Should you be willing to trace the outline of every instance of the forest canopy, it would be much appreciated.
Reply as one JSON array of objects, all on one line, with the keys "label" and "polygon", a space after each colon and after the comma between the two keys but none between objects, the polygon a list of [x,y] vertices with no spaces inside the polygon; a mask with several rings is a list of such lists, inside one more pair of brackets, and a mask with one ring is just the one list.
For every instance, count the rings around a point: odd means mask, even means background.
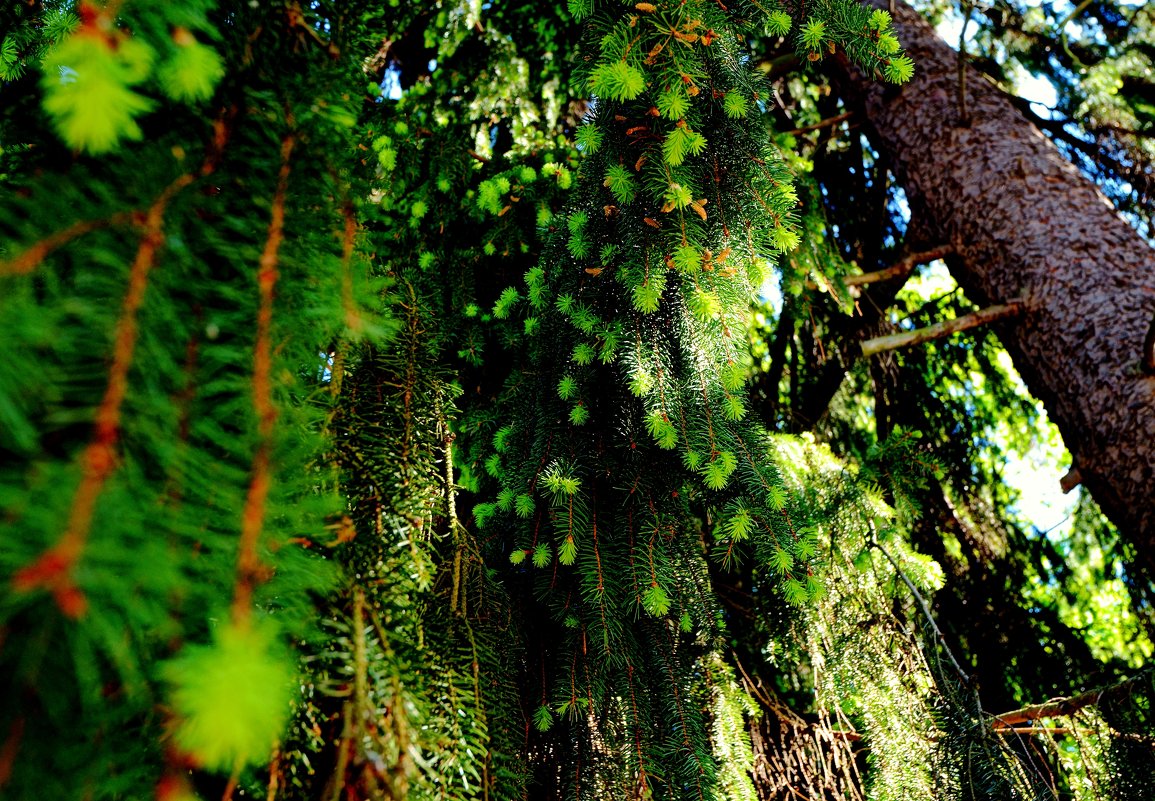
[{"label": "forest canopy", "polygon": [[276,1],[29,0],[0,7],[0,498],[0,796],[17,799],[823,799],[1148,799],[1155,768],[1155,250],[1151,250],[1155,130],[1155,10],[1143,2],[678,0]]}]

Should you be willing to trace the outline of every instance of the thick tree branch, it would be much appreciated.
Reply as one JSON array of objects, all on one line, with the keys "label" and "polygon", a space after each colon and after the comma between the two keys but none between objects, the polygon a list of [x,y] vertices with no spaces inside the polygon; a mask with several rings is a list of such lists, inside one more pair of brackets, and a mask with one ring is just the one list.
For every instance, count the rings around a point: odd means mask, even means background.
[{"label": "thick tree branch", "polygon": [[941,246],[907,254],[894,264],[882,270],[866,274],[871,277],[864,282],[861,276],[849,276],[845,282],[852,287],[858,284],[879,284],[868,296],[870,302],[861,304],[860,314],[853,317],[843,317],[838,332],[840,339],[837,357],[829,359],[823,364],[815,381],[802,389],[802,396],[791,405],[803,429],[814,425],[822,416],[841,385],[847,372],[860,354],[856,342],[876,327],[885,312],[894,302],[897,294],[915,267],[950,254],[949,248]]},{"label": "thick tree branch", "polygon": [[918,345],[930,341],[946,337],[958,332],[996,321],[1016,316],[1020,313],[1022,306],[1021,302],[1014,302],[994,306],[950,320],[945,320],[917,330],[877,337],[864,341],[861,346],[863,355],[868,357],[881,352]]}]

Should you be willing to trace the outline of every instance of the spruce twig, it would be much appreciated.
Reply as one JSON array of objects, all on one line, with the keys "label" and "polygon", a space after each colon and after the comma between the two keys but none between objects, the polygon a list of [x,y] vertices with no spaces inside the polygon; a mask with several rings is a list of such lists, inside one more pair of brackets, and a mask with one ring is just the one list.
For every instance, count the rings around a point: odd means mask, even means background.
[{"label": "spruce twig", "polygon": [[[260,257],[257,280],[259,300],[253,367],[253,406],[257,416],[259,442],[251,464],[251,477],[244,506],[237,562],[237,576],[232,611],[233,621],[239,624],[247,624],[251,616],[252,595],[261,571],[258,543],[264,524],[267,497],[271,486],[271,459],[277,411],[272,398],[272,315],[278,272],[279,251],[284,239],[284,222],[288,180],[291,170],[290,158],[297,138],[291,131],[282,138],[280,153],[281,160],[264,249]],[[291,129],[293,125],[292,115],[287,113],[287,121]]]},{"label": "spruce twig", "polygon": [[58,606],[65,615],[77,619],[85,613],[88,602],[74,582],[72,572],[85,548],[97,502],[106,482],[117,470],[116,444],[120,436],[122,407],[128,391],[128,375],[133,363],[138,335],[138,317],[158,251],[164,242],[163,225],[166,209],[171,199],[195,180],[194,174],[184,173],[173,181],[156,199],[145,215],[143,232],[129,273],[128,286],[116,326],[112,356],[105,393],[96,412],[93,437],[80,456],[82,479],[73,497],[65,531],[56,544],[32,564],[18,571],[12,579],[13,589],[21,593],[43,588],[51,591]]}]

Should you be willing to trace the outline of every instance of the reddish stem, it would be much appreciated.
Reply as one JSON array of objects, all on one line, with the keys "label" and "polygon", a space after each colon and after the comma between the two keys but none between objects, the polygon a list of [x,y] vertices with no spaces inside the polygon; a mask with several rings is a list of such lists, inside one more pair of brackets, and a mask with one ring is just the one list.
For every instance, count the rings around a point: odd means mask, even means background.
[{"label": "reddish stem", "polygon": [[258,551],[260,533],[263,529],[268,494],[271,484],[270,462],[277,411],[272,399],[271,373],[272,361],[271,333],[274,295],[277,281],[279,250],[284,238],[284,216],[291,155],[295,142],[294,136],[288,133],[282,141],[280,166],[265,245],[259,261],[258,283],[259,301],[254,351],[253,386],[253,407],[257,417],[259,442],[253,459],[250,482],[243,512],[237,562],[237,575],[232,612],[234,623],[243,624],[249,621],[253,591],[263,572]]}]

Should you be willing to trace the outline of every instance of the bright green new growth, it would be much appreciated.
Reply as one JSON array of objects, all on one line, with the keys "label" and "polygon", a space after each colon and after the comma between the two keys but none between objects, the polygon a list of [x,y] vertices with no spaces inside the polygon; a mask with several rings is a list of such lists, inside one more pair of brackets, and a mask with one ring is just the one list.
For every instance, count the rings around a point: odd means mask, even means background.
[{"label": "bright green new growth", "polygon": [[[691,130],[682,123],[668,133],[663,145],[663,157],[666,163],[672,166],[680,166],[688,156],[701,154],[707,145],[706,138],[699,133]],[[680,206],[688,205],[688,201]]]},{"label": "bright green new growth", "polygon": [[[61,139],[70,147],[93,154],[109,152],[122,140],[140,140],[142,133],[137,120],[155,107],[155,101],[146,95],[154,83],[166,97],[179,103],[196,103],[210,99],[224,74],[224,63],[217,51],[197,41],[187,26],[208,29],[204,15],[208,10],[195,3],[180,16],[181,25],[172,30],[171,36],[146,38],[102,22],[103,15],[82,23],[73,13],[58,8],[49,12],[36,47],[25,41],[25,48],[42,50],[41,85],[44,91],[44,108],[48,112]],[[0,43],[0,63],[12,78],[24,69],[16,40],[11,34]],[[14,35],[25,38],[29,34],[18,30]]]},{"label": "bright green new growth", "polygon": [[767,15],[766,22],[767,31],[772,35],[782,36],[786,34],[790,29],[792,25],[792,18],[785,12],[776,10]]},{"label": "bright green new growth", "polygon": [[632,289],[632,301],[634,308],[641,312],[649,314],[657,311],[660,305],[662,293],[665,287],[665,277],[653,277],[645,280]]},{"label": "bright green new growth", "polygon": [[505,319],[511,314],[513,307],[522,299],[517,289],[513,287],[508,287],[502,293],[494,305],[493,312],[493,316],[498,319]]},{"label": "bright green new growth", "polygon": [[[869,640],[905,593],[880,561],[867,575],[849,570],[874,523],[895,513],[812,443],[772,435],[754,421],[760,400],[746,397],[746,315],[773,262],[804,242],[796,223],[798,196],[763,123],[769,90],[747,59],[748,38],[804,28],[819,59],[838,49],[893,79],[910,76],[885,14],[832,2],[805,21],[751,2],[616,3],[569,0],[568,13],[590,22],[575,85],[598,96],[576,139],[580,162],[563,139],[562,53],[505,35],[540,7],[499,3],[438,7],[354,3],[345,11],[221,2],[231,24],[207,45],[177,39],[183,18],[123,27],[157,54],[148,70],[109,67],[130,97],[88,128],[76,117],[85,100],[46,88],[46,119],[133,182],[117,185],[83,154],[75,171],[54,166],[30,187],[63,186],[64,200],[11,197],[3,228],[17,255],[79,220],[107,225],[48,258],[33,277],[5,275],[5,332],[20,351],[44,356],[44,371],[0,372],[21,460],[1,501],[22,530],[4,564],[13,572],[31,565],[60,533],[61,494],[35,487],[76,485],[77,465],[42,454],[83,450],[90,432],[68,433],[101,399],[117,307],[140,245],[159,248],[141,319],[143,356],[129,373],[130,420],[81,576],[94,617],[73,623],[77,667],[50,664],[51,679],[28,678],[12,655],[61,625],[57,596],[41,587],[6,607],[4,669],[30,730],[13,778],[17,794],[41,776],[58,721],[40,714],[42,690],[72,687],[99,715],[71,739],[95,771],[54,796],[94,789],[97,800],[189,773],[166,743],[222,773],[268,760],[275,739],[279,757],[238,777],[245,796],[441,798],[584,797],[751,798],[753,710],[733,662],[737,628],[715,589],[740,570],[798,631],[749,638],[787,663],[831,659],[823,709],[839,709],[861,676],[828,643],[852,637],[877,667],[893,654]],[[260,551],[254,608],[291,631],[301,670],[269,640],[221,623],[238,584],[234,554],[257,455],[275,465]],[[258,282],[275,237],[283,240],[272,304],[272,416],[251,409]],[[436,54],[437,68],[390,98],[364,74],[384,40],[410,46],[413,35]],[[923,771],[935,737],[927,705],[913,704],[920,738],[886,740],[887,725],[868,728],[882,776]],[[862,713],[880,721],[888,698],[928,698],[928,673],[894,669]],[[200,123],[133,145],[149,110],[130,98],[151,99]],[[165,210],[163,245],[138,220],[177,175],[195,182]],[[118,713],[132,722],[131,760],[107,753]],[[151,693],[147,667],[168,658],[166,695]],[[125,588],[92,581],[138,561]],[[166,740],[157,699],[172,701],[174,733]],[[60,14],[46,17],[45,35],[69,42]],[[536,30],[549,43],[560,20],[546,12]],[[293,687],[302,688],[292,725],[282,725]],[[514,144],[499,143],[489,120],[510,125]],[[3,40],[0,62],[10,70],[19,51]],[[852,626],[838,610],[866,598]],[[10,390],[28,380],[44,398]],[[284,230],[271,235],[279,196]],[[889,543],[912,573],[917,561]]]},{"label": "bright green new growth", "polygon": [[800,28],[799,35],[802,45],[809,50],[817,50],[823,42],[826,32],[826,26],[825,22],[821,20],[809,19]]},{"label": "bright green new growth", "polygon": [[537,708],[534,714],[533,720],[535,728],[540,732],[545,732],[550,729],[554,721],[552,712],[547,705],[543,704]]},{"label": "bright green new growth", "polygon": [[224,66],[220,57],[213,49],[193,40],[178,43],[173,55],[161,66],[157,76],[166,94],[175,100],[186,102],[204,101],[211,97],[217,84],[224,74]]},{"label": "bright green new growth", "polygon": [[577,385],[576,381],[572,376],[566,375],[561,378],[558,383],[557,390],[558,396],[563,400],[569,400],[576,396],[577,392]]},{"label": "bright green new growth", "polygon": [[679,82],[659,93],[657,100],[657,108],[663,117],[675,121],[684,117],[690,106],[689,98],[684,87]]},{"label": "bright green new growth", "polygon": [[701,253],[698,248],[691,245],[681,245],[674,249],[673,257],[672,258],[674,267],[681,272],[690,273],[695,273],[701,268]]},{"label": "bright green new growth", "polygon": [[575,143],[578,148],[584,152],[589,153],[595,152],[600,145],[604,132],[591,126],[583,125],[577,131],[575,135]]},{"label": "bright green new growth", "polygon": [[603,64],[597,67],[589,79],[590,89],[598,96],[616,100],[631,100],[637,97],[645,88],[645,79],[643,74],[640,70],[624,61],[616,61],[609,64]]},{"label": "bright green new growth", "polygon": [[151,109],[154,103],[131,88],[146,78],[154,58],[152,50],[137,40],[126,38],[114,45],[95,35],[78,35],[72,36],[53,50],[43,63],[42,85],[45,92],[44,108],[52,115],[62,139],[71,147],[93,153],[106,153],[123,138],[137,140],[143,135],[135,119]]},{"label": "bright green new growth", "polygon": [[633,200],[637,192],[633,175],[622,165],[612,165],[606,172],[605,184],[610,190],[619,204],[627,204]]},{"label": "bright green new growth", "polygon": [[724,101],[724,108],[726,115],[732,118],[740,118],[745,116],[748,110],[748,104],[746,98],[737,90],[732,90],[726,93]]},{"label": "bright green new growth", "polygon": [[296,692],[294,676],[286,664],[286,655],[276,642],[278,635],[274,627],[230,624],[217,630],[212,645],[188,646],[176,658],[164,665],[162,671],[171,688],[169,698],[177,721],[173,734],[176,745],[200,764],[212,770],[228,772],[240,766],[267,761],[285,729]]}]

